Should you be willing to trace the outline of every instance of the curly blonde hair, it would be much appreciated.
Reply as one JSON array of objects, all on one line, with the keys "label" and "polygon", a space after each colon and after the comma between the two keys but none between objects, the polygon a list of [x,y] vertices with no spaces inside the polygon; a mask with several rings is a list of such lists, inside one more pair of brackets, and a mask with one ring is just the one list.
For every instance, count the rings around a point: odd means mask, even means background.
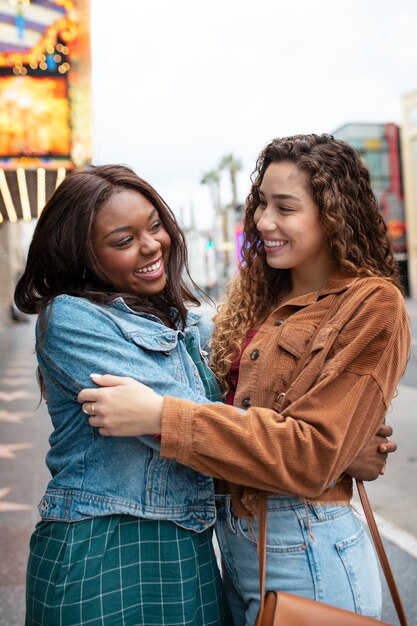
[{"label": "curly blonde hair", "polygon": [[228,376],[232,363],[238,354],[248,330],[263,319],[276,304],[280,296],[291,288],[291,273],[288,269],[279,270],[270,268],[267,264],[262,242],[254,221],[254,213],[259,204],[259,188],[266,170],[271,163],[292,162],[307,175],[309,190],[319,210],[320,219],[335,261],[339,268],[354,276],[373,276],[384,277],[402,290],[399,273],[387,234],[387,227],[378,209],[377,201],[371,187],[369,171],[357,151],[348,144],[327,134],[319,135],[312,134],[286,137],[272,140],[259,155],[252,177],[252,187],[247,199],[243,228],[244,237],[241,252],[241,261],[237,274],[228,287],[225,303],[221,307],[216,318],[216,326],[211,349],[211,365],[226,394],[228,389]]}]

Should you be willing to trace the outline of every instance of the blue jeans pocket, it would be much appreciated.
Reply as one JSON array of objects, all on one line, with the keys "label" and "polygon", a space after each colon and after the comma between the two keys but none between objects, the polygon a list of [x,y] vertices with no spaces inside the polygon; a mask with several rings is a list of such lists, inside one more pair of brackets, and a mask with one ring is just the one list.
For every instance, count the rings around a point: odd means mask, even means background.
[{"label": "blue jeans pocket", "polygon": [[[381,610],[381,588],[378,567],[375,553],[370,541],[363,527],[361,527],[357,532],[348,538],[337,542],[335,546],[344,566],[348,578],[350,583],[354,599],[356,612],[368,616],[379,619]],[[365,567],[360,567],[361,562],[367,565]]]},{"label": "blue jeans pocket", "polygon": [[[270,516],[268,523],[267,545],[266,546],[267,553],[290,553],[305,552],[307,548],[296,518],[291,511],[284,515],[280,515],[281,519],[274,516]],[[249,521],[240,517],[237,522],[237,528],[239,536],[245,541],[257,548],[258,542],[258,524],[257,520]],[[290,518],[290,523],[288,523],[288,518]]]},{"label": "blue jeans pocket", "polygon": [[[294,537],[289,537],[277,532],[273,528],[269,528],[266,546],[267,553],[274,553],[276,554],[290,552],[305,552],[307,548],[299,531],[293,533]],[[258,545],[258,524],[254,523],[252,529],[246,520],[238,520],[238,531],[241,538],[255,547]],[[296,525],[293,530],[298,531]]]}]

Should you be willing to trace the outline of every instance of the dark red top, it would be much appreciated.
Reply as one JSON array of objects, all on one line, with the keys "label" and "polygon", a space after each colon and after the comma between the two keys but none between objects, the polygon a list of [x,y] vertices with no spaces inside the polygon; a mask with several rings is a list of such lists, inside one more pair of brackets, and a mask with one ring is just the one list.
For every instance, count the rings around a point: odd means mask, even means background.
[{"label": "dark red top", "polygon": [[238,382],[241,357],[243,353],[246,348],[251,342],[254,337],[258,331],[258,329],[249,329],[246,335],[246,337],[238,356],[232,364],[229,374],[229,390],[225,400],[225,404],[233,405],[235,395]]}]

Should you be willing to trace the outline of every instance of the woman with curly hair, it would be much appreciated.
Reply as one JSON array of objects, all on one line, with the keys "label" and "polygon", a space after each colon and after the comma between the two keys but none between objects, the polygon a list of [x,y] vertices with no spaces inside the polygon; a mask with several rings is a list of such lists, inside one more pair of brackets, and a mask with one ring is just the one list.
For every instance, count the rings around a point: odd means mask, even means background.
[{"label": "woman with curly hair", "polygon": [[356,151],[347,144],[328,135],[299,135],[272,140],[260,154],[246,209],[241,265],[218,315],[212,347],[212,365],[231,405],[205,404],[158,394],[133,380],[107,376],[92,378],[102,388],[83,390],[78,397],[87,409],[93,401],[96,415],[89,420],[104,435],[120,436],[161,433],[161,455],[219,479],[217,533],[224,563],[223,574],[235,625],[253,625],[259,606],[259,587],[257,549],[257,518],[259,490],[267,491],[268,522],[266,587],[293,593],[377,618],[381,609],[381,590],[375,554],[361,523],[351,509],[352,481],[344,470],[384,419],[406,364],[410,345],[410,331],[398,273],[384,224],[371,188],[369,172]]}]

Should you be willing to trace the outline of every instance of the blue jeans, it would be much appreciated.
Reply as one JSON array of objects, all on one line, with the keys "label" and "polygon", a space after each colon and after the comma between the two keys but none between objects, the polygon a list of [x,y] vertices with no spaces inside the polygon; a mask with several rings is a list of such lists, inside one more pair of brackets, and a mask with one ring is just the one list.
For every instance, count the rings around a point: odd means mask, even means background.
[{"label": "blue jeans", "polygon": [[[270,496],[268,500],[267,531],[267,559],[266,588],[284,591],[306,597],[378,619],[381,611],[381,587],[377,561],[374,549],[362,525],[349,506],[340,504],[305,504],[301,498],[290,496]],[[258,523],[256,519],[251,521],[236,517],[231,509],[230,496],[217,496],[218,518],[216,532],[222,555],[224,583],[235,626],[253,626],[259,607],[259,575],[257,549]]]}]

